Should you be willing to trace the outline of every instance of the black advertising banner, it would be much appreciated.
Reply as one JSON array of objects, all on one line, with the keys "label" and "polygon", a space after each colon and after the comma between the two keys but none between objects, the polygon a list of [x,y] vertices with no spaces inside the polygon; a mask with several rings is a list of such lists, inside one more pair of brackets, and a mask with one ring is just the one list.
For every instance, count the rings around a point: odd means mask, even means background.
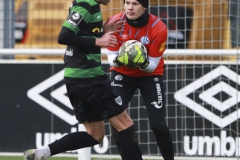
[{"label": "black advertising banner", "polygon": [[[174,144],[175,156],[204,156],[235,157],[239,156],[240,152],[239,145],[240,145],[239,126],[240,111],[239,107],[240,99],[240,72],[237,65],[230,64],[226,65],[212,64],[174,64],[166,63],[165,80],[164,80],[167,104],[166,119],[171,132]],[[42,147],[52,142],[66,134],[78,130],[78,125],[67,97],[65,86],[63,82],[63,69],[64,65],[61,63],[31,63],[0,63],[0,122],[0,152],[14,152],[19,153],[26,149]],[[134,121],[136,127],[139,131],[138,136],[143,154],[156,156],[161,155],[155,141],[155,137],[149,127],[146,110],[140,94],[137,90],[130,105],[129,113]],[[92,154],[118,154],[110,133],[109,124],[105,123],[106,135],[102,144],[92,147]],[[107,72],[109,64],[102,64]]]},{"label": "black advertising banner", "polygon": [[[167,96],[173,98],[172,101],[168,101],[168,103],[173,102],[173,105],[168,104],[169,107],[174,107],[178,108],[173,115],[178,119],[176,120],[168,121],[170,125],[175,124],[170,128],[179,128],[183,134],[177,135],[180,132],[172,132],[178,140],[183,142],[183,144],[179,144],[179,148],[183,147],[184,154],[191,156],[215,156],[232,157],[239,156],[240,152],[239,144],[240,142],[239,134],[240,102],[240,79],[238,65],[221,65],[217,64],[191,64],[175,65],[178,70],[174,77],[175,81],[170,83],[175,86],[173,96],[169,95]],[[168,65],[167,70],[167,76],[171,76],[176,70]],[[179,102],[174,104],[175,101]],[[167,84],[171,86],[168,82]]]},{"label": "black advertising banner", "polygon": [[177,49],[185,49],[188,47],[188,43],[190,34],[191,25],[193,14],[193,13],[192,9],[186,7],[180,6],[151,6],[149,10],[151,14],[152,14],[158,17],[165,23],[168,28],[168,33],[167,48],[172,49],[170,48]]}]

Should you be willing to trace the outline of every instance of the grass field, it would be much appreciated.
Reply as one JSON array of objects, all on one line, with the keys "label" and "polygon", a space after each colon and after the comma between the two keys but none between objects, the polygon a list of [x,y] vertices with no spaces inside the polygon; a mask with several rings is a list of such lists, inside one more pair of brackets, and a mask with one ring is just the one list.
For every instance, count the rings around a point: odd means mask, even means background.
[{"label": "grass field", "polygon": [[[23,160],[23,156],[0,156],[0,160]],[[48,160],[78,160],[78,157],[50,157],[52,158],[48,158]],[[93,158],[90,160],[121,160],[118,158]],[[161,160],[163,159],[158,159]]]},{"label": "grass field", "polygon": [[[0,160],[22,160],[23,158],[23,156],[0,156]],[[73,158],[67,157],[51,157],[53,158],[49,158],[49,160],[76,160],[79,158],[75,157]]]},{"label": "grass field", "polygon": [[[0,156],[0,160],[22,160],[23,158],[23,156]],[[76,157],[52,157],[47,160],[78,160],[78,158]],[[92,158],[92,160],[110,160],[108,159],[96,158]],[[113,160],[120,160],[118,159],[110,159]]]},{"label": "grass field", "polygon": [[[178,160],[240,160],[240,157],[231,158],[229,157],[224,157],[226,158],[222,157],[223,158],[219,157],[176,157],[173,159]],[[0,160],[23,160],[23,156],[0,156]],[[78,157],[50,157],[52,158],[48,158],[47,160],[78,160]],[[122,160],[119,158],[109,157],[105,158],[101,157],[92,157],[91,160]],[[154,157],[156,158],[149,158],[143,157],[144,160],[162,160],[164,159],[157,157],[159,158]]]}]

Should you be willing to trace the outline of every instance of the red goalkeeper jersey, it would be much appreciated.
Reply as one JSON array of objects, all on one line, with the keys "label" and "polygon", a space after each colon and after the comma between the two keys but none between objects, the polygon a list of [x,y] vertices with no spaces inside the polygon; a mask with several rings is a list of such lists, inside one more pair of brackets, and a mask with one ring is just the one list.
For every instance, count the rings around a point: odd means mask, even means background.
[{"label": "red goalkeeper jersey", "polygon": [[[149,73],[142,71],[138,68],[129,68],[125,66],[122,66],[118,68],[116,67],[111,67],[110,70],[116,70],[116,71],[132,77],[148,76],[155,75],[163,75],[164,71],[164,61],[162,56],[165,49],[167,37],[167,28],[165,24],[157,17],[151,14],[150,13],[148,24],[140,28],[136,28],[131,26],[126,22],[123,28],[124,31],[120,33],[116,34],[118,41],[118,46],[113,48],[114,47],[108,47],[107,49],[111,51],[118,51],[121,45],[125,42],[129,40],[137,40],[143,43],[146,47],[148,56],[155,57],[161,57],[161,58],[157,67],[153,72]],[[126,21],[126,16],[124,12],[120,12],[122,13],[117,14],[109,19],[113,21],[120,18],[122,21]]]}]

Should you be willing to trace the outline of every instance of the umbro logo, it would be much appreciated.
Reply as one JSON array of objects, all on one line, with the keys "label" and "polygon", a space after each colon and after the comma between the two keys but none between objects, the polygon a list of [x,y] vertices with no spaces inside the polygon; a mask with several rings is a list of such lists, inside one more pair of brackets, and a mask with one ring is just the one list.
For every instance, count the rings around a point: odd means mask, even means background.
[{"label": "umbro logo", "polygon": [[[46,109],[53,114],[71,125],[74,125],[78,123],[74,115],[69,113],[62,108],[57,105],[48,99],[41,95],[41,93],[42,93],[61,81],[63,81],[64,74],[64,70],[62,70],[51,77],[38,84],[29,90],[28,89],[27,96],[42,107]],[[51,90],[50,96],[62,104],[69,109],[73,110],[68,98],[66,95],[67,91],[65,85],[63,85],[58,88],[52,91]]]},{"label": "umbro logo", "polygon": [[[237,105],[240,101],[240,92],[228,82],[235,83],[235,86],[240,84],[240,75],[239,75],[230,69],[225,66],[220,66],[201,77],[195,81],[189,84],[185,87],[179,90],[174,94],[174,98],[179,102],[183,104],[187,107],[213,123],[218,126],[222,128],[236,121],[240,118],[240,109],[237,108],[230,113],[225,111]],[[204,103],[199,103],[194,99],[200,99]],[[198,95],[193,98],[190,96],[191,94]],[[214,109],[212,110],[207,109],[208,105],[209,106]],[[203,88],[210,84],[210,87]],[[224,111],[225,116],[221,116]],[[216,111],[216,113],[213,112],[213,110]],[[225,81],[222,79],[227,79]],[[223,77],[225,78],[218,78]]]}]

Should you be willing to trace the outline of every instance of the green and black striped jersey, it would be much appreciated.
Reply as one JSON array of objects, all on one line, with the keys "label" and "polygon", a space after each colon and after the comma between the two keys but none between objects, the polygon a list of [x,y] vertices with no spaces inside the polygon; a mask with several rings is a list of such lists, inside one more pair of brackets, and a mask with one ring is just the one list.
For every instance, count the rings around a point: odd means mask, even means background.
[{"label": "green and black striped jersey", "polygon": [[[68,18],[64,21],[63,26],[69,29],[79,36],[87,38],[100,38],[103,34],[103,23],[102,14],[99,3],[94,0],[74,0],[70,8],[69,9],[69,13]],[[97,76],[104,75],[105,73],[102,68],[101,63],[101,48],[97,46],[93,45],[87,46],[78,46],[68,45],[64,56],[65,70],[64,76],[66,81],[71,81],[71,79],[88,78],[96,77]]]}]

